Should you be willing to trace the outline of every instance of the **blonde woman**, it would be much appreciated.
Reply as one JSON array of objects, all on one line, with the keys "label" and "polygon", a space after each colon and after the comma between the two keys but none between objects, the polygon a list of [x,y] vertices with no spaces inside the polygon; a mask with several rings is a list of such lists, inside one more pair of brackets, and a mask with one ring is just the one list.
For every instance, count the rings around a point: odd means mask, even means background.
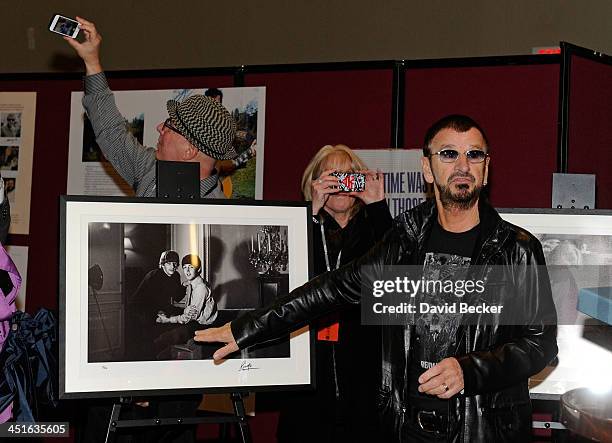
[{"label": "blonde woman", "polygon": [[[322,319],[312,326],[317,327],[316,356],[317,365],[316,372],[317,388],[315,392],[292,393],[281,409],[278,433],[278,442],[311,442],[376,441],[377,429],[376,425],[375,396],[381,363],[377,358],[363,359],[363,355],[379,355],[380,340],[378,327],[360,325],[360,306],[353,306],[331,317]],[[305,199],[312,202],[313,218],[313,240],[314,270],[317,275],[341,266],[362,255],[381,238],[391,226],[392,219],[385,199],[383,173],[368,170],[366,164],[346,145],[326,145],[318,151],[305,169],[302,180],[302,189]],[[340,192],[335,172],[361,172],[366,175],[365,190],[361,192]]]}]

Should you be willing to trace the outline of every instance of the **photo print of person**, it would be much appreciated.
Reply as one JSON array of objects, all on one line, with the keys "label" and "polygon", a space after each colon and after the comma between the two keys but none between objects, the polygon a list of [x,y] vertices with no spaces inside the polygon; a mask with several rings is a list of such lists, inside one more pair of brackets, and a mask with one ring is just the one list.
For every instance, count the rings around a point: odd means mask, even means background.
[{"label": "photo print of person", "polygon": [[[223,184],[222,188],[225,196],[234,199],[261,199],[263,195],[263,167],[265,144],[265,87],[216,88],[222,95],[222,104],[232,116],[237,118],[237,133],[233,143],[238,157],[226,161],[218,162],[215,166]],[[102,196],[134,196],[133,189],[104,158],[96,143],[94,133],[82,107],[83,91],[74,91],[71,95],[71,102],[67,194]],[[114,92],[116,104],[135,138],[142,146],[155,149],[158,142],[159,134],[156,127],[168,118],[166,104],[168,100],[182,101],[194,94],[216,93],[214,88],[180,88],[180,80],[176,88],[156,90],[123,90]]]},{"label": "photo print of person", "polygon": [[12,170],[14,171],[18,170],[18,166],[19,146],[0,146],[0,170]]},{"label": "photo print of person", "polygon": [[[88,269],[99,267],[103,276],[101,285],[92,280],[88,285],[88,359],[89,363],[197,359],[209,360],[216,349],[214,345],[195,343],[192,339],[195,330],[220,326],[289,292],[287,226],[124,223],[88,223]],[[248,350],[248,358],[281,358],[290,356],[288,337],[268,345]],[[237,355],[233,358],[246,358],[247,355]]]},{"label": "photo print of person", "polygon": [[11,204],[14,204],[15,200],[16,183],[17,179],[13,177],[8,177],[4,175],[3,177],[4,181],[5,191],[8,199]]},{"label": "photo print of person", "polygon": [[2,112],[0,115],[0,137],[15,138],[21,137],[21,112]]}]

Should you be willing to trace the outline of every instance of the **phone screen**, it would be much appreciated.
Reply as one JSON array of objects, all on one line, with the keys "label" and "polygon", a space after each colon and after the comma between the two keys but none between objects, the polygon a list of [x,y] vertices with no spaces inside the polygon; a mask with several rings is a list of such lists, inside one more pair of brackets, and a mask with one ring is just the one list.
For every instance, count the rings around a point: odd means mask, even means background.
[{"label": "phone screen", "polygon": [[55,15],[52,19],[50,25],[49,30],[69,37],[76,38],[79,30],[79,23],[72,19],[59,15]]}]

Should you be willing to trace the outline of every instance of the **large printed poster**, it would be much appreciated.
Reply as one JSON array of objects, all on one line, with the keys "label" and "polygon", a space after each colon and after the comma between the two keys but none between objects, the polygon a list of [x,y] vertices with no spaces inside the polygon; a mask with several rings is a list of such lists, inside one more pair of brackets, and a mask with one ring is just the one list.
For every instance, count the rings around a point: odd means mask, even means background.
[{"label": "large printed poster", "polygon": [[[249,159],[236,170],[229,162],[221,162],[217,166],[222,176],[224,190],[230,198],[252,198],[261,199],[263,194],[263,175],[265,112],[265,87],[244,87],[242,88],[220,88],[222,103],[236,120],[238,129],[235,146],[238,153],[246,153],[241,157]],[[134,196],[133,191],[106,160],[96,143],[92,128],[82,106],[83,92],[73,92],[71,98],[71,115],[67,193],[74,195],[115,196]],[[168,117],[166,109],[166,102],[171,99],[181,101],[193,94],[204,94],[208,89],[193,89],[118,91],[114,92],[117,106],[127,122],[130,132],[145,146],[156,147],[158,138],[157,125]]]},{"label": "large printed poster", "polygon": [[363,150],[355,150],[356,154],[365,162],[369,169],[380,170],[384,173],[386,199],[393,219],[401,213],[421,203],[426,199],[429,188],[423,177],[421,163],[422,151],[418,149],[379,149]]},{"label": "large printed poster", "polygon": [[35,126],[36,92],[1,92],[0,97],[0,173],[4,179],[5,188],[11,207],[11,219],[10,234],[29,234],[29,226],[33,153]]}]

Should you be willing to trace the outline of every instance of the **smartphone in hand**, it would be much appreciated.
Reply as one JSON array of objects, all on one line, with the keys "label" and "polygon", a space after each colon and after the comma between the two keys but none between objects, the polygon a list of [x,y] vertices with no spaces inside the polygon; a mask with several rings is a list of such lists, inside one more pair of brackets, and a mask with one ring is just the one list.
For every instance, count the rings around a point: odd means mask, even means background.
[{"label": "smartphone in hand", "polygon": [[78,34],[80,29],[80,25],[76,20],[57,14],[55,14],[51,19],[49,26],[49,30],[53,32],[73,38],[76,38]]},{"label": "smartphone in hand", "polygon": [[365,174],[361,173],[347,172],[333,172],[329,175],[335,176],[338,180],[338,189],[342,192],[363,192],[365,189],[366,180],[365,178]]}]

